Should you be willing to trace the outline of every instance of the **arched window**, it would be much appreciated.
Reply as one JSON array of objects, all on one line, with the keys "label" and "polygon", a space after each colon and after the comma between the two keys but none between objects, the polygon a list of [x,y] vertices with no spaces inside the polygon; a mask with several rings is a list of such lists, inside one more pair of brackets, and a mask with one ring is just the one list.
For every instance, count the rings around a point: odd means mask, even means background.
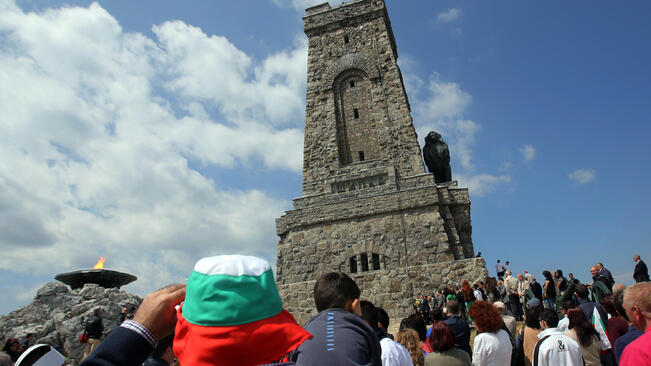
[{"label": "arched window", "polygon": [[356,162],[375,159],[379,158],[379,147],[375,122],[370,112],[371,94],[371,82],[364,71],[357,69],[350,69],[339,74],[334,83],[338,151],[340,164],[346,165]]}]

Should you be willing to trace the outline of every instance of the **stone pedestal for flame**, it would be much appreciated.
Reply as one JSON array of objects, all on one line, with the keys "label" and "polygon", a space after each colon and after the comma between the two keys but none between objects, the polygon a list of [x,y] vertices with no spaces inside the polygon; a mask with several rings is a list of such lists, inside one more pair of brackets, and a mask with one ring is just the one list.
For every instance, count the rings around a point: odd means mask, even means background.
[{"label": "stone pedestal for flame", "polygon": [[82,288],[86,283],[93,283],[106,288],[119,288],[132,282],[138,279],[137,277],[130,274],[112,270],[102,269],[93,269],[91,270],[82,270],[58,274],[55,278],[56,279],[66,284],[71,286],[72,289]]},{"label": "stone pedestal for flame", "polygon": [[79,342],[79,335],[83,332],[86,323],[92,316],[95,309],[100,309],[100,315],[103,320],[105,336],[118,325],[121,307],[137,308],[142,301],[140,297],[116,288],[106,288],[90,283],[79,289],[70,289],[61,282],[49,282],[37,291],[35,298],[31,303],[0,318],[0,339],[11,337],[21,339],[28,333],[34,333],[36,343],[44,343],[58,348],[66,357],[66,365],[78,365],[86,345]]}]

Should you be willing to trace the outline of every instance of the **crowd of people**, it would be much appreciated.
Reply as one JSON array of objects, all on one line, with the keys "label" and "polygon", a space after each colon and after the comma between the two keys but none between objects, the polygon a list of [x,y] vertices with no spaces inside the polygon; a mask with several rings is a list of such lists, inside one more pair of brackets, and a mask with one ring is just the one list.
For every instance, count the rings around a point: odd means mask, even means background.
[{"label": "crowd of people", "polygon": [[[269,264],[260,258],[236,255],[204,258],[198,262],[185,285],[172,285],[148,295],[133,316],[125,314],[122,324],[101,341],[97,338],[81,366],[112,365],[179,365],[188,366],[219,365],[452,365],[651,365],[651,284],[641,271],[632,287],[615,283],[609,271],[600,262],[592,268],[593,280],[591,284],[582,283],[571,274],[566,279],[561,270],[543,272],[544,283],[540,284],[527,272],[513,276],[508,263],[496,267],[497,277],[490,277],[472,285],[465,280],[458,286],[445,286],[435,293],[415,300],[412,314],[400,321],[399,332],[389,333],[390,320],[386,311],[361,298],[361,290],[352,278],[341,272],[330,272],[320,276],[314,286],[314,305],[318,313],[303,327],[284,309]],[[34,341],[26,338],[22,343],[12,338],[5,345],[6,356],[17,365],[35,364],[36,358],[56,352],[50,346],[32,354],[30,364],[11,356]],[[472,327],[476,333],[471,347]],[[644,263],[636,256],[636,264]],[[518,330],[519,320],[525,321]],[[0,353],[0,366],[4,363]]]}]

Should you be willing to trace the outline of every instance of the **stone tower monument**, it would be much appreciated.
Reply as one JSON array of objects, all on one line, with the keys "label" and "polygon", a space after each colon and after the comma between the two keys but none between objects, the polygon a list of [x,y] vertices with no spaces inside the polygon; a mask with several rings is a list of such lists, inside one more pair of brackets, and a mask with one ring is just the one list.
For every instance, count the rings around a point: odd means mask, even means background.
[{"label": "stone tower monument", "polygon": [[437,186],[433,174],[426,174],[400,70],[397,64],[397,50],[384,0],[358,0],[332,8],[327,3],[306,9],[303,28],[309,38],[302,197],[293,200],[293,208],[275,222],[280,240],[278,246],[277,279],[285,307],[303,324],[316,312],[312,296],[314,282],[320,274],[334,270],[346,272],[354,278],[362,291],[362,296],[385,308],[391,317],[400,317],[410,313],[412,296],[431,293],[442,284],[458,284],[461,279],[481,280],[487,273],[483,259],[475,258],[471,236],[470,205],[467,189],[457,187],[456,181]]}]

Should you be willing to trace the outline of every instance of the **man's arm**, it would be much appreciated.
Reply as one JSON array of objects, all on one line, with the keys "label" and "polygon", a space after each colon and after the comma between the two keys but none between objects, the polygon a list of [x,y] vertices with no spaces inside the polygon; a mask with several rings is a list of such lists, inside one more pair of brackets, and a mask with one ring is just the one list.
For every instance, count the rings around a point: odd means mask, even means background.
[{"label": "man's arm", "polygon": [[159,341],[172,331],[175,321],[175,306],[185,298],[185,285],[172,285],[148,295],[143,301],[133,320],[129,320],[118,327],[103,341],[91,355],[82,362],[79,366],[139,366],[147,359]]},{"label": "man's arm", "polygon": [[153,350],[154,346],[147,341],[145,337],[130,329],[119,326],[101,343],[93,353],[80,364],[82,366],[137,366],[142,364],[149,356]]}]

